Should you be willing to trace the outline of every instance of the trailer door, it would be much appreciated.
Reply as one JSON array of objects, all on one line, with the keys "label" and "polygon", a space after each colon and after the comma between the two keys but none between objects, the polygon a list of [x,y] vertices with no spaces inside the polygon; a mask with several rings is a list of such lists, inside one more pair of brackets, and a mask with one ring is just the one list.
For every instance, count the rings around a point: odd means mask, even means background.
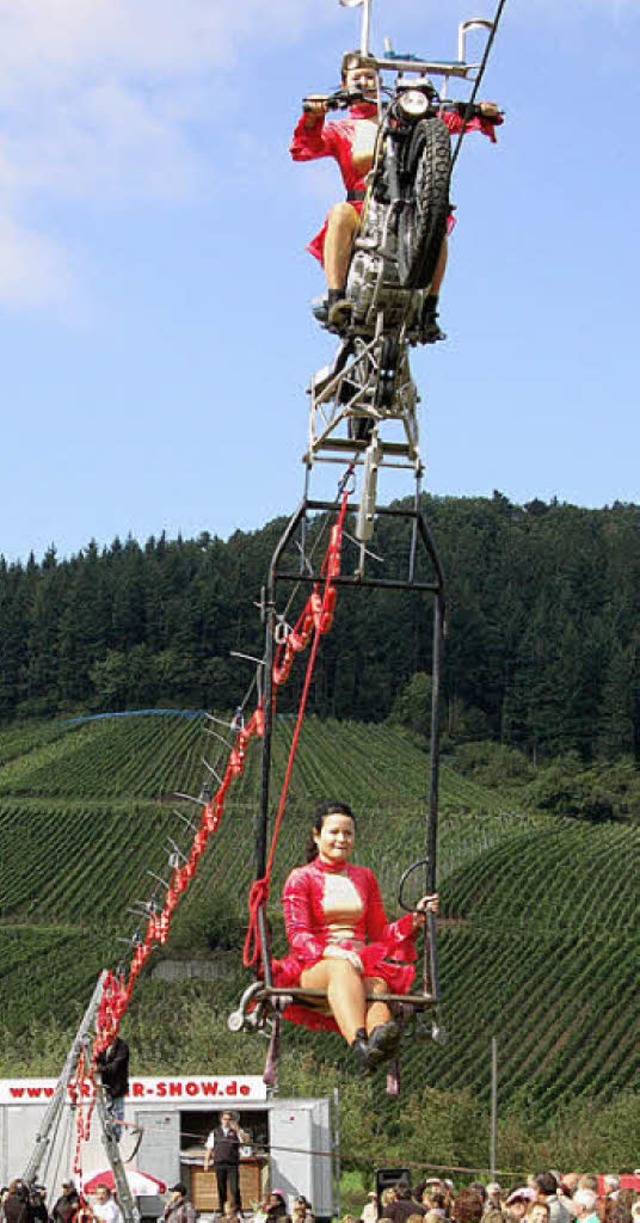
[{"label": "trailer door", "polygon": [[334,1215],[333,1170],[333,1149],[330,1104],[329,1098],[311,1099],[273,1100],[269,1114],[269,1127],[271,1187],[280,1189],[290,1198],[300,1193],[311,1201],[316,1219],[328,1219]]},{"label": "trailer door", "polygon": [[[156,1176],[170,1186],[181,1180],[180,1155],[180,1112],[157,1109],[137,1109],[135,1115],[136,1123],[143,1131],[137,1158],[137,1166],[144,1171]],[[141,1214],[157,1218],[163,1211],[165,1200],[159,1196],[139,1198]]]}]

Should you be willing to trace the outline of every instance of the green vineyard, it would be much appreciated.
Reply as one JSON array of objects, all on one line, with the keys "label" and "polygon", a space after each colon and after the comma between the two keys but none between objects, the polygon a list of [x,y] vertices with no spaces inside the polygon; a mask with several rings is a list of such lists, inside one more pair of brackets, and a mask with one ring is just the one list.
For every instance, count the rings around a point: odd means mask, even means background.
[{"label": "green vineyard", "polygon": [[[442,768],[437,872],[443,904],[439,948],[447,1044],[412,1041],[405,1052],[405,1073],[415,1087],[466,1088],[485,1100],[489,1090],[488,1053],[492,1036],[498,1038],[502,1100],[523,1098],[547,1112],[577,1094],[608,1097],[633,1086],[638,1070],[633,1014],[640,947],[636,923],[639,830],[620,824],[587,825],[542,814],[511,811],[509,800],[464,778],[446,766]],[[0,731],[0,935],[1,1023],[12,1032],[48,1019],[72,1023],[86,1002],[100,968],[129,962],[138,903],[163,886],[172,845],[187,851],[192,833],[186,822],[196,812],[178,794],[198,796],[211,767],[219,772],[225,761],[225,727],[201,714],[176,711],[36,724]],[[375,867],[390,911],[397,912],[397,887],[403,870],[424,855],[428,758],[407,731],[389,724],[367,725],[310,718],[304,727],[277,854],[270,906],[277,949],[282,939],[278,894],[287,871],[302,858],[310,811],[320,797],[349,800],[356,812],[359,861]],[[164,956],[226,957],[233,975],[216,988],[216,1002],[231,1007],[249,976],[241,968],[239,950],[254,867],[254,827],[261,749],[251,743],[244,774],[232,786],[223,818],[178,913]],[[275,725],[272,792],[274,806],[291,744],[293,721],[281,716]],[[321,1036],[313,1047],[330,1062],[344,1057],[336,1038]],[[292,1029],[292,1047],[307,1048],[309,1036]],[[140,990],[158,996],[161,983],[140,981]]]}]

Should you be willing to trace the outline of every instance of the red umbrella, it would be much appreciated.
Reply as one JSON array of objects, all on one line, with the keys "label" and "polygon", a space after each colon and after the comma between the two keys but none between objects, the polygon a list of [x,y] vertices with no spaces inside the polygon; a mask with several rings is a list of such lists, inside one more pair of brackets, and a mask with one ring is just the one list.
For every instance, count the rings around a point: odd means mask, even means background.
[{"label": "red umbrella", "polygon": [[[134,1169],[126,1169],[126,1175],[132,1195],[136,1197],[162,1194],[166,1192],[166,1183],[151,1174]],[[112,1169],[106,1169],[92,1174],[83,1183],[83,1192],[91,1194],[95,1193],[98,1185],[106,1185],[112,1192],[115,1187]]]}]

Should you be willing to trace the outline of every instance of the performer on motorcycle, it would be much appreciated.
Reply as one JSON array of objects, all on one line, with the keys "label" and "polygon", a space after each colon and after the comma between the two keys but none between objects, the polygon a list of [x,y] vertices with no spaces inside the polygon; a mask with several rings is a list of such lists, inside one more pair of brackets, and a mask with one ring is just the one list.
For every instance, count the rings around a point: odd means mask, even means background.
[{"label": "performer on motorcycle", "polygon": [[[338,162],[347,194],[346,201],[332,206],[322,228],[306,248],[323,264],[327,282],[327,321],[330,329],[339,331],[349,319],[351,306],[345,297],[346,282],[354,243],[358,232],[366,189],[365,179],[373,163],[378,121],[378,72],[357,50],[343,55],[341,78],[342,86],[348,93],[361,93],[363,100],[350,107],[347,119],[325,122],[330,100],[327,95],[310,95],[305,99],[303,112],[294,129],[290,152],[294,161],[308,161],[331,156]],[[478,106],[479,114],[466,121],[455,111],[444,110],[441,116],[452,134],[465,130],[479,130],[495,142],[495,126],[503,121],[497,106],[491,102],[481,102]],[[438,295],[446,268],[447,242],[445,238],[425,303],[425,338],[428,343],[444,338],[437,322]]]}]

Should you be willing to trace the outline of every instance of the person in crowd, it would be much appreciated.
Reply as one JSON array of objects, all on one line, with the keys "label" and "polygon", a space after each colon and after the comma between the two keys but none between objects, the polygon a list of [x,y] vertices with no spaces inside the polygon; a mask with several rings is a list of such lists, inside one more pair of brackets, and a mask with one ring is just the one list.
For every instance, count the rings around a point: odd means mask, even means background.
[{"label": "person in crowd", "polygon": [[438,1177],[431,1177],[419,1182],[415,1187],[414,1192],[416,1198],[424,1202],[424,1194],[433,1191],[443,1191],[444,1187],[444,1181]]},{"label": "person in crowd", "polygon": [[289,1219],[287,1200],[284,1193],[281,1189],[273,1188],[269,1194],[265,1204],[266,1218],[270,1223],[275,1223],[276,1220],[282,1223]]},{"label": "person in crowd", "polygon": [[534,1189],[528,1186],[517,1187],[507,1198],[506,1203],[506,1216],[510,1223],[521,1223],[525,1218],[532,1202],[536,1200],[536,1193]]},{"label": "person in crowd", "polygon": [[285,882],[282,899],[289,955],[273,964],[274,985],[326,991],[331,1019],[305,1008],[291,1008],[291,1017],[310,1025],[337,1028],[348,1043],[362,1072],[369,1073],[397,1052],[401,1031],[385,1001],[377,1001],[375,995],[408,992],[414,976],[415,936],[423,926],[427,909],[437,913],[437,895],[423,896],[415,911],[390,924],[386,917],[377,880],[370,869],[349,863],[355,844],[355,819],[350,805],[334,800],[321,803],[316,810],[306,865],[293,870]]},{"label": "person in crowd", "polygon": [[177,1182],[169,1191],[169,1199],[164,1209],[162,1218],[165,1223],[196,1223],[197,1217],[197,1212],[188,1197],[186,1185],[182,1182]]},{"label": "person in crowd", "polygon": [[2,1205],[2,1212],[4,1223],[32,1223],[33,1216],[28,1188],[21,1179],[15,1178],[9,1184]]},{"label": "person in crowd", "polygon": [[620,1190],[620,1177],[615,1174],[606,1174],[603,1178],[603,1195],[608,1198],[612,1198],[616,1200]]},{"label": "person in crowd", "polygon": [[30,1192],[31,1217],[32,1223],[49,1223],[49,1213],[46,1204],[46,1186],[39,1184],[32,1184]]},{"label": "person in crowd", "polygon": [[254,1216],[258,1223],[267,1223],[267,1220],[281,1220],[289,1218],[287,1202],[285,1195],[281,1189],[273,1189],[260,1204]]},{"label": "person in crowd", "polygon": [[604,1223],[633,1223],[633,1217],[630,1209],[618,1200],[609,1199],[605,1199]]},{"label": "person in crowd", "polygon": [[[346,192],[346,200],[335,205],[330,211],[322,228],[307,248],[323,265],[327,281],[327,319],[330,327],[339,330],[348,317],[348,304],[345,300],[345,287],[353,247],[359,228],[366,190],[366,176],[373,165],[378,123],[378,74],[374,66],[364,60],[359,51],[349,51],[342,57],[341,86],[349,92],[362,95],[360,100],[349,108],[348,118],[335,122],[324,122],[330,104],[326,95],[311,95],[304,101],[302,114],[295,127],[290,147],[292,160],[300,162],[331,156],[338,163]],[[479,104],[479,116],[469,119],[464,126],[466,131],[479,130],[495,141],[495,125],[503,121],[495,103],[483,102]],[[438,296],[446,266],[446,242],[445,238],[427,299],[428,319],[436,328],[433,339],[444,338],[436,325]],[[463,118],[455,112],[444,112],[442,116],[452,134],[463,130]]]},{"label": "person in crowd", "polygon": [[361,1223],[377,1223],[379,1212],[377,1195],[375,1191],[370,1191],[367,1195],[367,1200],[362,1210],[360,1217]]},{"label": "person in crowd", "polygon": [[480,1223],[483,1211],[483,1196],[474,1188],[469,1187],[456,1194],[452,1206],[452,1219],[459,1223]]},{"label": "person in crowd", "polygon": [[297,1195],[294,1199],[291,1213],[292,1223],[314,1223],[315,1218],[311,1204],[303,1195]]},{"label": "person in crowd", "polygon": [[596,1210],[597,1196],[596,1191],[586,1188],[576,1190],[574,1197],[574,1201],[576,1206],[577,1212],[576,1216],[580,1223],[598,1223],[598,1215]]},{"label": "person in crowd", "polygon": [[100,1223],[123,1223],[122,1213],[108,1185],[101,1183],[96,1186],[95,1200],[92,1207],[92,1217]]},{"label": "person in crowd", "polygon": [[211,1131],[206,1141],[205,1148],[204,1171],[208,1171],[212,1162],[217,1184],[219,1207],[222,1211],[229,1195],[233,1205],[238,1212],[242,1212],[242,1206],[239,1179],[240,1145],[250,1142],[250,1136],[241,1127],[231,1111],[225,1109],[220,1116],[220,1124]]},{"label": "person in crowd", "polygon": [[537,1191],[537,1199],[539,1203],[546,1204],[549,1208],[550,1223],[572,1223],[572,1216],[564,1202],[557,1194],[558,1179],[552,1171],[542,1171],[535,1175],[535,1187]]},{"label": "person in crowd", "polygon": [[564,1205],[573,1219],[577,1218],[577,1209],[574,1203],[573,1198],[575,1192],[578,1187],[579,1177],[578,1173],[565,1173],[560,1176],[557,1185],[557,1195]]},{"label": "person in crowd", "polygon": [[410,1184],[405,1179],[401,1179],[394,1185],[394,1199],[382,1211],[381,1219],[390,1219],[394,1223],[408,1223],[409,1217],[417,1214],[421,1223],[426,1213],[426,1208],[416,1202],[413,1196]]},{"label": "person in crowd", "polygon": [[496,1182],[489,1182],[486,1187],[483,1211],[483,1223],[503,1223],[503,1199],[501,1186]]},{"label": "person in crowd", "polygon": [[425,1223],[440,1223],[441,1220],[448,1218],[448,1199],[443,1182],[429,1182],[424,1189],[421,1195],[423,1206],[426,1208]]},{"label": "person in crowd", "polygon": [[61,1194],[54,1205],[51,1214],[53,1223],[72,1223],[74,1217],[80,1206],[80,1198],[74,1183],[70,1178],[62,1182],[61,1189]]},{"label": "person in crowd", "polygon": [[527,1215],[527,1223],[550,1223],[550,1207],[548,1202],[537,1200],[532,1203]]},{"label": "person in crowd", "polygon": [[118,1142],[122,1133],[125,1110],[125,1098],[129,1089],[129,1070],[130,1052],[128,1044],[117,1035],[106,1049],[97,1054],[96,1064],[106,1096],[108,1114],[113,1124],[113,1135]]}]

